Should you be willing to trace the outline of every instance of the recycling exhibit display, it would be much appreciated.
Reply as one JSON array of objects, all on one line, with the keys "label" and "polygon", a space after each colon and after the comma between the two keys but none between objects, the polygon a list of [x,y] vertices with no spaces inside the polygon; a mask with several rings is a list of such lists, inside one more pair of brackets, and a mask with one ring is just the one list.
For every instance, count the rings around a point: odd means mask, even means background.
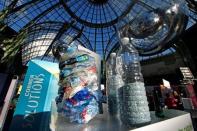
[{"label": "recycling exhibit display", "polygon": [[[96,82],[100,78],[94,74],[97,70],[96,62],[96,58],[99,59],[98,55],[90,51],[79,45],[77,45],[75,41],[68,45],[63,43],[58,43],[55,48],[54,51],[59,60],[60,76],[58,96],[56,99],[56,103],[52,103],[51,118],[50,129],[56,131],[72,130],[76,131],[84,129],[88,131],[95,130],[111,130],[115,129],[120,130],[157,130],[158,128],[162,131],[166,131],[166,124],[167,122],[169,131],[178,130],[189,130],[193,131],[192,121],[189,113],[174,110],[170,111],[165,111],[165,118],[158,118],[155,114],[155,112],[150,112],[148,106],[144,84],[139,61],[139,55],[136,49],[130,43],[129,38],[124,37],[121,39],[122,45],[118,54],[112,53],[107,66],[107,91],[108,107],[103,106],[104,113],[100,115],[98,105],[101,97],[99,87],[100,83]],[[130,62],[126,59],[130,58]],[[95,76],[91,78],[90,76]]]},{"label": "recycling exhibit display", "polygon": [[[71,130],[79,130],[84,129],[91,130],[92,128],[100,130],[104,130],[103,128],[109,129],[128,130],[136,129],[137,130],[155,130],[159,128],[162,131],[166,130],[164,125],[170,121],[176,124],[176,128],[172,125],[168,124],[169,130],[193,130],[191,119],[189,114],[184,112],[174,113],[177,111],[167,111],[164,114],[164,118],[157,118],[154,112],[149,111],[144,82],[139,59],[139,53],[144,54],[153,53],[161,49],[164,45],[172,40],[176,36],[180,34],[184,28],[183,24],[184,14],[180,13],[178,3],[175,3],[167,7],[146,12],[144,12],[131,22],[129,18],[120,23],[117,33],[119,40],[120,47],[116,53],[112,53],[108,61],[106,70],[107,78],[106,84],[107,88],[107,98],[108,110],[103,113],[105,114],[100,114],[100,110],[102,110],[102,95],[100,87],[100,76],[101,59],[99,55],[89,50],[82,46],[74,39],[69,43],[67,43],[61,39],[56,41],[52,48],[52,53],[59,63],[54,63],[38,60],[31,60],[28,65],[28,68],[23,85],[22,91],[19,99],[11,126],[11,130],[51,130],[62,131],[66,129]],[[160,38],[160,40],[155,42],[153,38]],[[150,16],[146,22],[147,16]],[[105,105],[103,109],[107,109]],[[183,125],[179,124],[181,123],[186,123]],[[175,113],[177,117],[173,115]],[[126,23],[122,25],[125,21]]]},{"label": "recycling exhibit display", "polygon": [[[116,128],[120,130],[138,130],[142,129],[144,130],[149,129],[153,130],[157,129],[166,130],[166,122],[175,123],[177,130],[183,130],[187,129],[192,131],[193,127],[189,113],[173,111],[165,111],[166,118],[162,119],[156,117],[154,112],[149,112],[146,107],[146,95],[144,91],[144,85],[135,83],[143,83],[142,75],[140,73],[139,63],[134,50],[131,54],[136,61],[132,64],[136,69],[135,75],[131,77],[127,77],[121,81],[121,72],[117,72],[117,68],[123,68],[118,63],[122,61],[123,62],[121,57],[110,63],[108,67],[108,73],[116,73],[107,79],[112,78],[110,81],[116,80],[115,85],[118,89],[114,89],[115,95],[117,99],[111,99],[112,101],[117,100],[117,107],[113,105],[108,105],[109,110],[107,111],[106,104],[103,108],[104,110],[104,114],[99,114],[99,110],[100,98],[103,96],[100,93],[100,77],[98,72],[100,72],[100,59],[98,55],[90,51],[79,45],[72,44],[67,47],[61,57],[67,57],[63,61],[58,64],[39,60],[31,60],[28,65],[28,69],[26,74],[18,104],[17,104],[10,130],[33,131],[37,130],[44,131],[53,130],[58,131],[62,131],[66,129],[71,130],[80,130],[84,128],[91,130],[94,128],[99,130],[106,129],[112,129]],[[125,105],[133,104],[137,104],[138,102],[145,103],[143,106],[130,106],[127,110]],[[169,131],[175,129],[174,125],[168,124]],[[133,91],[144,94],[140,96],[135,96]],[[136,111],[138,111],[140,115],[132,116]],[[139,90],[127,91],[129,90],[135,88]],[[107,96],[113,98],[113,93]],[[71,51],[73,53],[66,54],[67,51]],[[119,86],[121,86],[123,90],[118,90]],[[112,54],[111,59],[117,55]],[[128,42],[128,39],[121,41],[124,42]],[[128,81],[128,85],[122,86]],[[124,69],[122,72],[126,76],[129,75],[124,73]],[[88,75],[96,76],[91,78]],[[62,86],[64,81],[66,86]],[[75,53],[72,57],[69,55]],[[115,65],[118,65],[114,68],[111,68]],[[119,52],[117,56],[121,56]],[[139,77],[135,77],[138,73]],[[86,124],[78,124],[80,123],[88,123]],[[178,123],[186,123],[180,125]],[[134,81],[134,84],[129,83]],[[132,101],[133,98],[137,101]],[[73,90],[67,90],[67,88],[71,89]],[[127,100],[123,97],[129,98]],[[76,68],[70,67],[71,65]],[[139,107],[139,110],[135,109]],[[142,128],[135,128],[140,127]]]}]

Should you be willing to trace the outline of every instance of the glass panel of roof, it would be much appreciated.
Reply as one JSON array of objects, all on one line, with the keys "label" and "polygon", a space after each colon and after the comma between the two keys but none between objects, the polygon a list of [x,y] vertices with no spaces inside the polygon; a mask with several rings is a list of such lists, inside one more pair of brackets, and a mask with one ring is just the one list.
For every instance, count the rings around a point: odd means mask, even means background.
[{"label": "glass panel of roof", "polygon": [[[118,42],[117,35],[116,37],[115,32],[114,25],[127,14],[127,18],[131,20],[139,16],[143,11],[148,10],[155,9],[162,6],[164,7],[172,3],[175,0],[141,0],[137,1],[131,0],[107,0],[102,3],[96,3],[89,0],[17,0],[17,1],[14,7],[12,7],[3,22],[19,33],[22,29],[28,25],[34,25],[40,23],[44,23],[50,28],[44,29],[42,26],[42,29],[33,29],[27,33],[30,35],[24,40],[28,43],[32,43],[37,45],[37,41],[41,41],[45,46],[49,46],[52,38],[53,40],[52,34],[55,33],[56,34],[61,27],[62,23],[67,22],[76,21],[75,23],[76,27],[80,29],[83,28],[83,37],[80,38],[80,41],[84,43],[84,46],[90,48],[104,57],[106,57],[115,46],[117,46]],[[197,17],[196,12],[189,9],[186,3],[182,0],[179,1],[183,3],[182,7],[185,12],[189,17],[189,21],[187,27],[188,28],[195,24]],[[0,0],[0,11],[4,10],[16,0]],[[137,41],[139,47],[144,46],[148,49],[152,46],[154,46],[153,42],[156,37],[155,37],[146,45],[143,43],[147,40],[145,39]],[[50,26],[54,24],[47,24],[45,23],[50,21],[51,22],[57,22],[54,27]],[[69,31],[63,32],[63,34],[72,34],[73,30],[67,30]],[[39,28],[39,26],[34,26],[34,28]],[[161,32],[165,32],[165,28]],[[157,37],[158,41],[161,37]],[[41,33],[38,31],[42,30]]]}]

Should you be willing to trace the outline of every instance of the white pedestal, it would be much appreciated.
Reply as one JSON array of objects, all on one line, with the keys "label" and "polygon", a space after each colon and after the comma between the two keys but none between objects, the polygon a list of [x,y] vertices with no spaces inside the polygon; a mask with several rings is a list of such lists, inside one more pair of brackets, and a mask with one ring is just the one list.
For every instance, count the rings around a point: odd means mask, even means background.
[{"label": "white pedestal", "polygon": [[52,131],[130,131],[128,130],[137,131],[194,131],[192,124],[191,118],[189,113],[183,111],[175,110],[164,110],[165,118],[158,118],[156,117],[154,112],[151,112],[151,116],[152,120],[150,124],[149,125],[138,128],[129,128],[123,125],[117,118],[110,116],[107,112],[107,105],[104,104],[104,114],[99,114],[87,124],[83,124],[71,123],[66,120],[63,116],[59,115],[56,111],[56,105],[54,102],[52,105],[51,121],[51,125],[50,126]]}]

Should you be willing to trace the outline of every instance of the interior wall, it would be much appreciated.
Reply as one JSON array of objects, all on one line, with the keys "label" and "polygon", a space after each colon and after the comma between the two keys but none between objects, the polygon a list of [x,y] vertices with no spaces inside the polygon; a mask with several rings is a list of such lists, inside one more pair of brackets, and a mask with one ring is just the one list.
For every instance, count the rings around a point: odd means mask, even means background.
[{"label": "interior wall", "polygon": [[141,62],[142,68],[142,72],[144,77],[156,76],[160,75],[175,74],[177,69],[182,66],[186,66],[185,65],[181,57],[181,56],[176,53],[174,54],[172,54],[168,56],[166,56],[159,58],[155,58],[151,60],[146,60],[148,61]]}]

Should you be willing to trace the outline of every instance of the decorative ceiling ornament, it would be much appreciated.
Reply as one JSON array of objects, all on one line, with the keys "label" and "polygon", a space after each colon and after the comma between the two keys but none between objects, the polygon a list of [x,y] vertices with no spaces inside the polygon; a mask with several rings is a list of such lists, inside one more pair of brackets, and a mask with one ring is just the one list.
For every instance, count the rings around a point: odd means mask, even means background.
[{"label": "decorative ceiling ornament", "polygon": [[140,54],[147,55],[152,54],[159,51],[167,44],[173,40],[176,36],[180,35],[185,28],[186,27],[187,19],[186,15],[181,12],[179,3],[174,2],[173,4],[168,6],[150,10],[151,9],[148,9],[139,13],[136,17],[132,19],[121,29],[122,34],[128,36],[132,42],[134,46],[138,49]]},{"label": "decorative ceiling ornament", "polygon": [[188,4],[188,7],[194,11],[197,12],[197,0],[186,0]]},{"label": "decorative ceiling ornament", "polygon": [[132,28],[129,28],[128,32],[130,36],[130,37],[139,39],[143,39],[149,36],[153,35],[161,29],[164,23],[164,19],[162,15],[161,11],[157,10],[149,10],[151,11],[146,11],[142,13],[132,20],[129,24],[131,27]]}]

